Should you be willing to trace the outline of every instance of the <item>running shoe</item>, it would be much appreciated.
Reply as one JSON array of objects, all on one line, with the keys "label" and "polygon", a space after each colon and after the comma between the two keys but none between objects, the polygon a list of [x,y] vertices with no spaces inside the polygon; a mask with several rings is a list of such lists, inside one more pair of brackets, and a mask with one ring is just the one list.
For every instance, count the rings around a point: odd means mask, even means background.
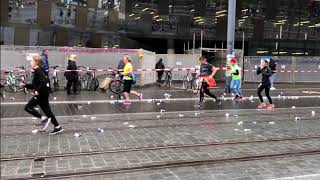
[{"label": "running shoe", "polygon": [[257,108],[257,109],[261,109],[266,107],[266,104],[264,103],[260,103],[258,107]]},{"label": "running shoe", "polygon": [[216,101],[217,106],[220,106],[222,102],[220,98],[217,98]]},{"label": "running shoe", "polygon": [[236,95],[233,100],[234,101],[235,101],[241,96],[237,95]]},{"label": "running shoe", "polygon": [[275,107],[274,104],[268,104],[270,105],[266,108],[269,109],[273,109]]},{"label": "running shoe", "polygon": [[41,121],[42,127],[42,131],[45,131],[48,127],[51,121],[51,118],[45,118],[45,119]]},{"label": "running shoe", "polygon": [[141,92],[139,96],[139,100],[140,102],[143,98],[143,94]]},{"label": "running shoe", "polygon": [[123,104],[128,105],[132,104],[131,103],[130,101],[125,100],[124,102],[123,100]]},{"label": "running shoe", "polygon": [[276,90],[276,88],[275,87],[271,87],[270,90]]},{"label": "running shoe", "polygon": [[58,127],[60,128],[54,128],[54,129],[51,133],[50,131],[50,135],[58,134],[59,133],[63,132],[63,131],[62,127]]}]

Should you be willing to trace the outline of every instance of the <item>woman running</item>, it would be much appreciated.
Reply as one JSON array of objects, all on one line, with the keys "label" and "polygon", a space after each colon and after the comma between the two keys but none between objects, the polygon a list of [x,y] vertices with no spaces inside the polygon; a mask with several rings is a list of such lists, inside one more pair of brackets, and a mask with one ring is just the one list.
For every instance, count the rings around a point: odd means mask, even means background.
[{"label": "woman running", "polygon": [[131,93],[139,97],[139,100],[142,100],[142,96],[143,96],[140,92],[140,94],[134,91],[131,91],[131,87],[133,83],[132,72],[133,74],[133,67],[131,63],[131,57],[127,55],[125,55],[123,59],[125,66],[122,74],[124,75],[123,79],[124,83],[124,87],[123,91],[125,95],[126,101],[125,99],[124,104],[131,104],[130,99],[130,93]]},{"label": "woman running", "polygon": [[232,78],[230,85],[230,87],[231,91],[235,94],[234,100],[242,100],[241,85],[241,79],[240,68],[237,63],[237,59],[236,58],[232,58],[230,61],[231,67],[230,65]]},{"label": "woman running", "polygon": [[213,78],[218,69],[217,69],[213,66],[207,62],[206,58],[202,57],[199,58],[200,66],[200,78],[204,78],[203,79],[200,89],[200,100],[199,105],[201,108],[204,98],[204,94],[205,94],[215,99],[218,106],[219,105],[221,104],[221,100],[211,93],[208,88],[216,85],[215,82],[214,78]]},{"label": "woman running", "polygon": [[54,134],[61,133],[63,130],[57,121],[55,117],[50,108],[49,101],[49,80],[44,71],[41,67],[42,65],[42,61],[40,57],[38,56],[34,56],[32,61],[31,62],[31,66],[34,71],[34,76],[32,82],[32,84],[26,84],[25,87],[29,89],[34,89],[34,95],[29,101],[25,107],[25,111],[26,111],[36,117],[41,118],[43,117],[39,112],[34,109],[35,106],[39,105],[42,110],[48,118],[44,119],[43,118],[42,124],[43,126],[42,131],[45,131],[50,123],[51,122],[54,126],[54,130],[49,134]]},{"label": "woman running", "polygon": [[272,72],[268,65],[268,60],[262,60],[260,66],[257,71],[258,76],[260,73],[262,76],[262,81],[259,87],[258,88],[257,94],[258,94],[260,101],[260,103],[258,107],[256,108],[261,109],[266,107],[266,105],[263,100],[263,98],[261,94],[261,93],[265,88],[265,93],[268,99],[269,103],[268,109],[272,109],[275,107],[269,94],[271,86],[270,77],[272,76]]}]

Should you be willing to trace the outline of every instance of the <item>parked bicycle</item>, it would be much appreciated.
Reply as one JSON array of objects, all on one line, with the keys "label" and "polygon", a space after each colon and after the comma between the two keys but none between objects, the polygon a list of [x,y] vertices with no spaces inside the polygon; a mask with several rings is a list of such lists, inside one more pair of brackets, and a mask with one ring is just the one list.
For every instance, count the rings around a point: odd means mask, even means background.
[{"label": "parked bicycle", "polygon": [[165,75],[164,86],[167,87],[171,87],[172,83],[172,71],[170,70],[165,70]]},{"label": "parked bicycle", "polygon": [[183,84],[182,89],[183,87],[186,91],[190,88],[194,94],[197,94],[199,92],[201,81],[198,77],[197,79],[197,74],[196,72],[192,73],[191,74],[191,78],[190,75],[190,71],[188,70],[186,75],[183,78]]},{"label": "parked bicycle", "polygon": [[[22,85],[26,84],[30,84],[32,80],[33,74],[33,73],[31,70],[30,73],[25,72],[21,73],[19,73],[16,75],[20,77],[20,78],[16,80],[20,81],[20,86],[22,83]],[[26,71],[25,70],[30,66],[18,66],[20,67],[15,67],[18,69]],[[28,93],[28,89],[27,88],[23,86],[20,90],[19,88],[19,92],[21,90],[26,94]]]},{"label": "parked bicycle", "polygon": [[15,76],[13,72],[14,71],[8,71],[4,72],[5,74],[5,82],[1,85],[5,87],[5,86],[9,87],[10,90],[15,93],[16,91],[17,93],[16,80]]},{"label": "parked bicycle", "polygon": [[61,66],[57,65],[55,66],[51,66],[49,67],[53,69],[52,77],[53,87],[55,92],[57,92],[59,89],[59,85],[58,72],[57,68]]},{"label": "parked bicycle", "polygon": [[84,68],[86,69],[86,73],[78,80],[80,80],[82,89],[85,89],[89,91],[96,91],[99,85],[99,82],[97,78],[96,77],[96,68],[92,67],[78,66],[80,68]]}]

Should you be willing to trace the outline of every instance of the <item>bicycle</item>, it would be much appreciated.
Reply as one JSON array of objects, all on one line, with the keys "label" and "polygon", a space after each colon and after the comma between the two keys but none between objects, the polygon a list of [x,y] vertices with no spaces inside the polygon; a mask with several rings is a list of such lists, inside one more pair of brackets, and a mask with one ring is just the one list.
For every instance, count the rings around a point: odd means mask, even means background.
[{"label": "bicycle", "polygon": [[78,67],[82,68],[86,68],[87,72],[82,76],[80,80],[81,84],[81,86],[82,88],[87,90],[90,91],[96,91],[97,87],[98,89],[99,83],[99,82],[97,78],[96,77],[96,68],[92,67],[78,66]]},{"label": "bicycle", "polygon": [[6,86],[7,85],[11,91],[15,93],[17,92],[16,81],[15,74],[14,76],[13,71],[8,71],[4,72],[5,74],[5,83],[1,85],[3,86]]},{"label": "bicycle", "polygon": [[109,85],[109,90],[113,93],[119,96],[120,99],[123,88],[123,81],[120,76],[121,75],[114,73],[116,72],[112,72],[110,73],[113,77],[114,75],[114,79],[112,79]]},{"label": "bicycle", "polygon": [[[20,73],[16,75],[22,78],[17,80],[20,81],[20,84],[26,84],[30,83],[32,79],[33,73],[31,70],[29,75],[28,73],[27,75],[26,71],[25,73]],[[18,91],[23,90],[23,91],[26,95],[28,93],[28,89],[25,87],[20,88],[22,89],[18,89],[20,90]],[[28,66],[20,66],[15,68],[20,69],[25,71],[27,67],[30,67]]]},{"label": "bicycle", "polygon": [[50,66],[52,67],[49,67],[53,69],[52,78],[54,90],[56,93],[59,89],[59,83],[58,74],[57,67],[61,67],[58,65],[54,66]]},{"label": "bicycle", "polygon": [[172,71],[170,70],[165,70],[165,75],[164,86],[167,87],[171,87],[172,83]]},{"label": "bicycle", "polygon": [[198,94],[200,87],[200,85],[202,81],[197,78],[197,73],[191,73],[191,80],[189,75],[190,73],[189,69],[187,72],[187,73],[188,74],[183,77],[183,82],[182,89],[183,87],[186,91],[190,88],[195,95]]}]

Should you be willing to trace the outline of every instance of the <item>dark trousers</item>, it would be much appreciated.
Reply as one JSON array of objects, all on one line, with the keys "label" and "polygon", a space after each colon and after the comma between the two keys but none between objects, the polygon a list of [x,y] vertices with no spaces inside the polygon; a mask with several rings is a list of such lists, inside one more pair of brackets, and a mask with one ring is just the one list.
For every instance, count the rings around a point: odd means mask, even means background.
[{"label": "dark trousers", "polygon": [[56,127],[60,125],[59,124],[56,119],[54,115],[51,110],[49,103],[49,94],[47,93],[48,94],[43,94],[40,96],[35,96],[31,98],[25,107],[25,111],[26,111],[36,117],[41,118],[41,114],[36,110],[33,108],[36,107],[38,104],[42,110],[48,118],[52,118],[51,119],[52,124]]},{"label": "dark trousers", "polygon": [[215,99],[217,99],[217,97],[209,91],[208,87],[209,87],[207,83],[206,82],[202,82],[202,84],[200,90],[200,103],[202,103],[204,99],[204,94],[205,94]]},{"label": "dark trousers", "polygon": [[230,88],[232,77],[230,76],[231,77],[226,77],[226,84],[225,89],[225,93],[231,93],[231,88]]},{"label": "dark trousers", "polygon": [[49,75],[49,71],[45,70],[44,71],[45,75],[48,77],[49,81],[48,80],[49,86],[49,93],[52,93],[51,84],[50,78]]},{"label": "dark trousers", "polygon": [[70,94],[71,92],[71,85],[73,88],[73,92],[76,93],[77,91],[77,84],[78,80],[68,80],[67,83],[67,93]]},{"label": "dark trousers", "polygon": [[164,74],[164,72],[158,71],[157,73],[158,79],[158,83],[161,83],[163,74]]},{"label": "dark trousers", "polygon": [[260,102],[264,102],[262,97],[261,93],[265,88],[265,93],[267,98],[268,98],[269,103],[272,104],[272,100],[269,93],[270,93],[271,84],[261,84],[258,89],[257,93],[259,97],[260,101]]}]

